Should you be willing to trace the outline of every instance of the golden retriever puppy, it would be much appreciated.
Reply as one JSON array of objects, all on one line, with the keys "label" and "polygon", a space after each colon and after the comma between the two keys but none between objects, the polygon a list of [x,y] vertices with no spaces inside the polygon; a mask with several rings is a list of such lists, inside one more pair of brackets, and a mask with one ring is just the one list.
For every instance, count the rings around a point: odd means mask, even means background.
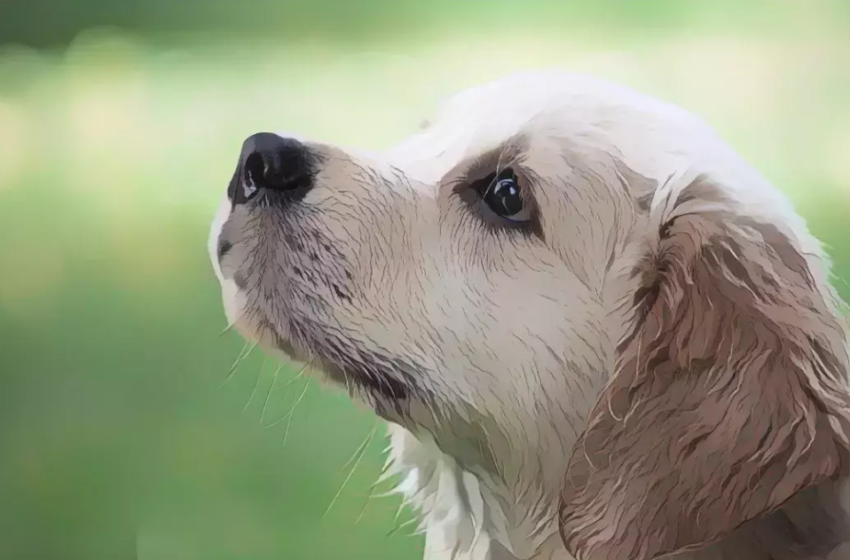
[{"label": "golden retriever puppy", "polygon": [[850,462],[850,407],[848,339],[836,296],[828,283],[829,262],[785,198],[701,121],[680,108],[595,79],[552,71],[519,74],[463,92],[444,105],[430,125],[386,153],[364,154],[321,142],[264,132],[247,138],[211,233],[210,254],[223,290],[227,317],[244,336],[271,351],[318,365],[326,379],[347,389],[389,423],[391,446],[388,474],[400,476],[399,490],[420,513],[426,540],[425,559],[507,560],[792,559],[850,559],[850,518],[843,492]]}]

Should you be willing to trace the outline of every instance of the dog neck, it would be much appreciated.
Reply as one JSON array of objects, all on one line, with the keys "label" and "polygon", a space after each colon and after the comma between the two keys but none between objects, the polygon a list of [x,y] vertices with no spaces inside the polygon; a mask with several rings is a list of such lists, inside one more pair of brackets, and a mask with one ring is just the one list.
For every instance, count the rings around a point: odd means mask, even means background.
[{"label": "dog neck", "polygon": [[[470,472],[426,437],[416,436],[401,426],[390,424],[391,445],[386,477],[397,476],[402,480],[394,491],[403,497],[404,503],[417,511],[426,542],[424,560],[575,560],[562,545],[554,512],[547,517],[540,517],[541,505],[547,499],[542,488],[527,487],[523,494],[484,474]],[[827,482],[799,493],[777,511],[743,525],[722,541],[694,550],[667,556],[671,560],[850,560],[850,480]]]},{"label": "dog neck", "polygon": [[[396,491],[418,514],[421,532],[426,536],[426,560],[573,560],[564,547],[559,534],[558,507],[564,476],[564,466],[585,422],[594,398],[568,399],[563,395],[596,395],[602,390],[612,366],[604,357],[613,355],[613,342],[602,333],[619,333],[626,321],[612,311],[588,338],[598,341],[599,349],[586,359],[582,369],[555,359],[540,376],[547,384],[533,390],[535,404],[510,408],[510,419],[494,420],[488,413],[475,409],[453,412],[442,410],[438,421],[431,410],[413,412],[415,430],[404,427],[389,419],[390,451],[385,478],[396,477],[402,479]],[[564,367],[576,367],[575,371],[564,373]],[[562,405],[566,398],[571,406]]]},{"label": "dog neck", "polygon": [[564,549],[557,531],[557,493],[538,485],[510,485],[483,470],[474,473],[460,465],[457,460],[443,451],[427,436],[413,434],[401,426],[390,424],[391,445],[386,477],[397,476],[402,480],[394,492],[402,495],[405,504],[417,511],[426,542],[424,559],[429,560],[450,559],[459,560],[573,560]]}]

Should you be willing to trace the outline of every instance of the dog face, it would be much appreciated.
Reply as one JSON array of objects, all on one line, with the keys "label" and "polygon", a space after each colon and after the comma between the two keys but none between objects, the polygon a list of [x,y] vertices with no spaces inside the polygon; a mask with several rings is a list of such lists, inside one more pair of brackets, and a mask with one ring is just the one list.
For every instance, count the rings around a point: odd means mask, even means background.
[{"label": "dog face", "polygon": [[697,120],[675,107],[587,78],[550,73],[518,75],[465,92],[448,102],[429,126],[386,153],[365,154],[318,142],[263,132],[246,139],[213,229],[209,246],[230,320],[243,335],[268,349],[312,364],[383,417],[433,441],[465,470],[533,499],[534,527],[559,517],[564,541],[579,558],[647,558],[715,541],[746,521],[773,509],[802,488],[842,472],[847,463],[846,339],[816,246],[784,200]]},{"label": "dog face", "polygon": [[[608,338],[603,293],[605,275],[633,222],[632,195],[615,161],[601,150],[583,146],[568,151],[548,115],[536,115],[536,105],[478,107],[491,94],[486,89],[451,101],[432,125],[388,154],[370,156],[319,143],[260,133],[247,140],[212,236],[213,259],[226,289],[231,321],[249,338],[303,360],[315,362],[325,374],[388,418],[411,428],[444,429],[447,419],[469,416],[491,418],[533,410],[559,392],[557,408],[565,408],[578,427],[594,392],[605,377],[606,358],[597,345]],[[492,123],[492,115],[513,113],[512,122]],[[563,397],[582,394],[580,401],[566,406]],[[522,423],[516,436],[526,437]]]}]

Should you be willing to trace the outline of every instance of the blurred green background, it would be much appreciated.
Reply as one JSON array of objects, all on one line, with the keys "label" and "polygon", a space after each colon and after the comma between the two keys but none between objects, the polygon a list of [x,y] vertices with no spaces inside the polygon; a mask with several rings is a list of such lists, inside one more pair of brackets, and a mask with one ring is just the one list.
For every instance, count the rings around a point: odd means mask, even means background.
[{"label": "blurred green background", "polygon": [[212,213],[227,184],[242,138],[258,130],[283,130],[377,150],[411,132],[440,98],[463,87],[521,68],[557,65],[618,80],[699,112],[790,196],[835,257],[838,288],[847,299],[850,268],[850,2],[821,0],[606,1],[484,0],[412,2],[333,0],[5,0],[0,6],[0,559],[387,559],[420,558],[421,544],[395,498],[369,498],[386,443],[376,417],[254,351],[226,379],[244,344],[235,333],[225,333],[219,290],[207,260],[206,237]]}]

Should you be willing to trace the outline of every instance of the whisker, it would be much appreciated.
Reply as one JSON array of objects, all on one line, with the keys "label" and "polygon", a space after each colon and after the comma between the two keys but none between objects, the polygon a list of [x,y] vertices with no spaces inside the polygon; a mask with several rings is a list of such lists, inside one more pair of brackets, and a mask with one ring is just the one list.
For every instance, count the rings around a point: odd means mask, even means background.
[{"label": "whisker", "polygon": [[360,522],[368,507],[371,501],[374,497],[374,492],[372,488],[369,493],[366,500],[357,517],[354,522],[355,526]]},{"label": "whisker", "polygon": [[[377,485],[372,484],[374,485],[370,485],[369,494],[360,512],[355,520],[354,525],[356,525],[359,523],[363,516],[370,503],[375,496],[375,489]],[[379,426],[380,422],[376,422],[375,431]]]},{"label": "whisker", "polygon": [[224,381],[219,388],[225,387],[234,376],[241,362],[244,361],[251,352],[258,344],[255,342],[249,346],[249,342],[246,342],[236,359],[232,365]]},{"label": "whisker", "polygon": [[285,382],[281,385],[276,387],[274,390],[283,389],[294,383],[303,377],[307,366],[304,366],[291,378]]},{"label": "whisker", "polygon": [[[290,411],[268,424],[263,426],[263,428],[270,428],[280,423],[286,419],[291,418],[296,408],[303,398],[310,385],[309,380],[305,384],[303,390]],[[282,389],[287,387],[304,376],[304,372],[310,364],[306,364],[296,374],[282,385],[274,388],[272,390]]]},{"label": "whisker", "polygon": [[304,385],[304,389],[298,397],[288,415],[290,417],[286,419],[286,427],[283,431],[283,443],[282,447],[286,449],[286,442],[289,438],[289,430],[292,426],[292,420],[295,416],[295,409],[304,397],[307,393],[307,388],[310,387],[310,381],[309,378]]},{"label": "whisker", "polygon": [[378,425],[377,423],[366,439],[359,447],[355,454],[357,458],[343,483],[335,495],[333,499],[324,513],[321,517],[322,521],[326,517],[336,502],[353,475],[366,452],[378,429]]},{"label": "whisker", "polygon": [[276,385],[279,373],[283,367],[282,362],[275,371],[272,378],[264,403],[261,414],[260,421],[262,426],[264,419],[269,402]]},{"label": "whisker", "polygon": [[246,412],[252,402],[259,384],[259,382],[262,377],[263,371],[265,368],[266,363],[266,359],[264,358],[262,365],[258,372],[253,388],[248,400],[244,406],[242,410],[243,413]]},{"label": "whisker", "polygon": [[290,431],[292,420],[296,409],[305,396],[308,389],[311,385],[309,378],[304,384],[304,388],[295,402],[287,415],[287,421],[285,429],[282,443],[282,447],[286,448],[285,447],[288,440],[288,435]]},{"label": "whisker", "polygon": [[363,448],[365,446],[369,443],[377,430],[378,426],[376,424],[371,432],[366,435],[364,439],[349,459],[339,468],[337,472],[339,473],[345,470],[354,460],[358,455]]},{"label": "whisker", "polygon": [[218,337],[220,337],[226,334],[232,330],[235,325],[237,321],[238,320],[233,320],[232,322],[228,323],[226,327],[219,333]]}]

